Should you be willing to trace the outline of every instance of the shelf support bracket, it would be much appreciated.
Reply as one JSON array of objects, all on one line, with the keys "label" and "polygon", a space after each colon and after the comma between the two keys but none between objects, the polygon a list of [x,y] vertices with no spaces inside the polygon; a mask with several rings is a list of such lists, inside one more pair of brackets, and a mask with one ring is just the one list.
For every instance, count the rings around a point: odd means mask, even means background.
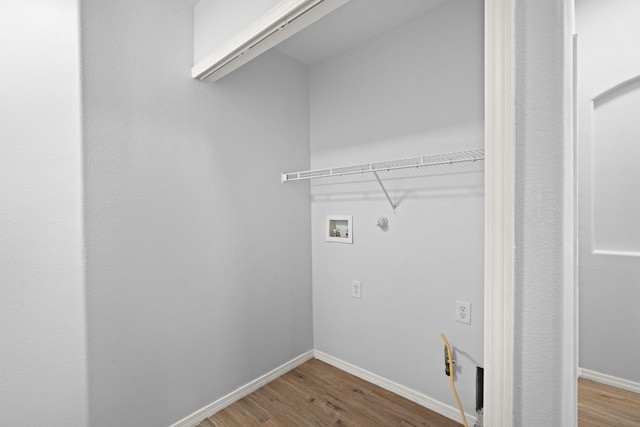
[{"label": "shelf support bracket", "polygon": [[384,193],[392,208],[395,213],[396,206],[391,199],[378,174],[376,171],[372,171],[375,176]]}]

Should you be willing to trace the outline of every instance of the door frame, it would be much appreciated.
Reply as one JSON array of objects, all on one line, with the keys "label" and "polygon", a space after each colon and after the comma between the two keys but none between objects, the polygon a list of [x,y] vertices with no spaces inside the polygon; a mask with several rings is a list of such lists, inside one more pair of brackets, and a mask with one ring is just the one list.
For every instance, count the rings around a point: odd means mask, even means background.
[{"label": "door frame", "polygon": [[514,73],[515,57],[514,34],[514,0],[485,0],[485,171],[485,249],[484,284],[484,357],[485,365],[484,398],[484,423],[491,426],[513,426],[513,369],[514,351],[513,328],[514,246],[515,228],[514,215],[515,193],[515,100]]}]

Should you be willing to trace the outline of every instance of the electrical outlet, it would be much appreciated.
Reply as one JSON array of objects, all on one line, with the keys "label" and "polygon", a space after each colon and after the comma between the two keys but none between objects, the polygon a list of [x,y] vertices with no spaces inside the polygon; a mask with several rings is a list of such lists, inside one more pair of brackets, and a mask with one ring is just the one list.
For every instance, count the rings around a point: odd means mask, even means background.
[{"label": "electrical outlet", "polygon": [[353,280],[352,281],[352,297],[355,298],[361,299],[362,297],[362,285],[361,281]]},{"label": "electrical outlet", "polygon": [[471,324],[471,303],[463,301],[456,300],[456,304],[455,321],[467,324]]}]

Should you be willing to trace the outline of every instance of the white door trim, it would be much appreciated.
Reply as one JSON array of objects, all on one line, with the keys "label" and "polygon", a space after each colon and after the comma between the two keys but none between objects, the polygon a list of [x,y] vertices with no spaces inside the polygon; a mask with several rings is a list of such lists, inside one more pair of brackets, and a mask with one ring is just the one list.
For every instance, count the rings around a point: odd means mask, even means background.
[{"label": "white door trim", "polygon": [[515,141],[514,38],[514,0],[485,0],[485,265],[484,306],[485,310],[484,339],[485,380],[484,391],[484,424],[490,426],[513,426],[513,322],[514,302],[513,297],[514,275],[514,204],[515,166],[514,145]]}]

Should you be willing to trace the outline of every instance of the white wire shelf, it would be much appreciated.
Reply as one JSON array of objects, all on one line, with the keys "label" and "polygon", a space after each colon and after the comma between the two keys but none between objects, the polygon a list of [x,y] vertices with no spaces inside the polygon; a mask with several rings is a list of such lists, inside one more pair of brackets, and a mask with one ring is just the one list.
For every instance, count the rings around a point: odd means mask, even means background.
[{"label": "white wire shelf", "polygon": [[341,176],[374,174],[405,169],[418,169],[429,168],[436,169],[439,173],[454,172],[458,171],[452,166],[470,162],[481,169],[484,167],[484,149],[469,150],[436,154],[409,158],[346,166],[309,170],[296,172],[282,173],[281,181],[284,182],[303,180],[319,180]]},{"label": "white wire shelf", "polygon": [[[369,176],[373,176],[378,182],[391,206],[395,210],[396,206],[389,195],[381,180],[381,174],[384,179],[424,175],[423,170],[435,174],[458,173],[463,172],[480,171],[484,169],[484,149],[469,150],[437,154],[401,159],[354,165],[286,173],[282,173],[281,178],[282,182],[306,180],[311,180],[315,183],[330,184],[342,182],[352,182],[356,179],[364,179]],[[399,176],[397,171],[403,171]],[[407,174],[407,170],[413,173]]]}]

